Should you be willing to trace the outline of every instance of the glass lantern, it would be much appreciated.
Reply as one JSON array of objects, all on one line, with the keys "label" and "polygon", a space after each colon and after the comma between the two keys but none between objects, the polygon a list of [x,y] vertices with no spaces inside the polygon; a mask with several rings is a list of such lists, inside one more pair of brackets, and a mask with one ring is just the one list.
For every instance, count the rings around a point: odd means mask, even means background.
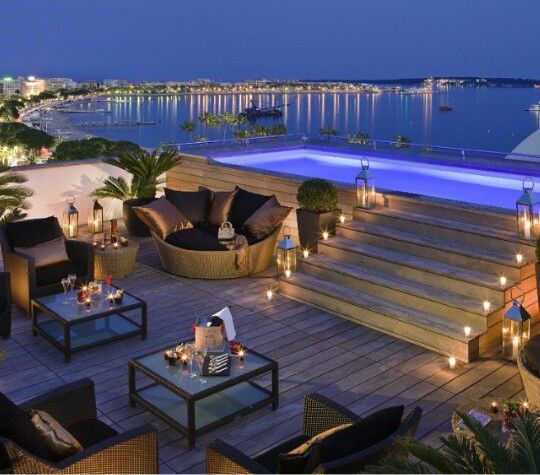
[{"label": "glass lantern", "polygon": [[297,245],[292,241],[289,227],[288,226],[284,228],[289,230],[287,234],[284,230],[284,236],[277,246],[277,269],[278,275],[285,275],[285,277],[290,277],[291,273],[296,271],[297,265]]},{"label": "glass lantern", "polygon": [[95,233],[99,233],[103,232],[103,208],[97,200],[95,200],[92,210],[88,213],[88,224],[90,232]]},{"label": "glass lantern", "polygon": [[361,163],[362,169],[356,178],[357,206],[365,209],[374,208],[376,200],[375,181],[374,175],[369,169],[369,160],[366,158],[362,158]]},{"label": "glass lantern", "polygon": [[540,199],[533,193],[534,185],[534,180],[531,178],[527,178],[523,180],[523,193],[517,201],[516,204],[516,211],[517,229],[518,237],[527,240],[535,240],[535,225],[538,225],[538,221],[540,217]]},{"label": "glass lantern", "polygon": [[74,207],[75,197],[70,195],[67,200],[68,204],[68,208],[64,212],[63,218],[64,230],[65,235],[69,238],[73,238],[78,236],[78,221],[79,215],[78,210]]},{"label": "glass lantern", "polygon": [[516,361],[522,347],[527,343],[530,338],[530,332],[531,316],[523,306],[523,300],[524,294],[522,289],[517,288],[521,293],[521,298],[512,299],[512,305],[504,315],[502,323],[502,352],[504,357],[511,360]]}]

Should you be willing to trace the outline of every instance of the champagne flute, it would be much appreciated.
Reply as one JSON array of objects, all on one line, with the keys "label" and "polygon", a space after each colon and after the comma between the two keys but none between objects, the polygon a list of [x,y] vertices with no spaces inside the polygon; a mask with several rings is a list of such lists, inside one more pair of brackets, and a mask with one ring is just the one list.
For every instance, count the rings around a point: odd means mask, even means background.
[{"label": "champagne flute", "polygon": [[197,362],[199,366],[199,370],[200,374],[199,381],[202,384],[206,384],[207,380],[203,377],[203,368],[207,353],[206,349],[202,350],[200,350],[196,352],[196,354]]},{"label": "champagne flute", "polygon": [[69,282],[69,286],[71,293],[74,289],[75,283],[76,283],[77,275],[73,273],[69,274],[68,274],[67,278]]},{"label": "champagne flute", "polygon": [[70,282],[68,278],[62,278],[61,280],[61,284],[63,288],[64,292],[64,299],[63,304],[65,305],[69,304],[68,293],[69,288],[70,286]]}]

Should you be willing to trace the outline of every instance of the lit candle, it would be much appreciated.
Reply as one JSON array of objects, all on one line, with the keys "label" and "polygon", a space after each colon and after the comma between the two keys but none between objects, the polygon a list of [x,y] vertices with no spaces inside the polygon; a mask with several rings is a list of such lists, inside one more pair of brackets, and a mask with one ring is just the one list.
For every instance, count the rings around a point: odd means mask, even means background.
[{"label": "lit candle", "polygon": [[505,276],[501,276],[500,279],[500,283],[501,287],[505,287],[507,282],[507,278]]},{"label": "lit candle", "polygon": [[527,413],[529,410],[529,403],[526,401],[524,401],[521,406],[522,411],[523,413]]},{"label": "lit candle", "polygon": [[487,313],[488,312],[489,312],[491,305],[489,301],[484,301],[483,304],[484,311]]},{"label": "lit candle", "polygon": [[114,242],[113,244],[113,248],[116,249],[118,249],[119,244],[117,243],[119,242]]},{"label": "lit candle", "polygon": [[451,369],[455,369],[456,367],[457,361],[455,356],[451,355],[448,359],[449,368]]},{"label": "lit candle", "polygon": [[531,238],[531,230],[532,224],[529,220],[525,220],[524,223],[524,238],[528,240]]},{"label": "lit candle", "polygon": [[512,358],[515,360],[517,360],[519,351],[519,345],[520,341],[519,336],[514,336],[512,342],[513,343],[512,350]]},{"label": "lit candle", "polygon": [[267,290],[266,295],[266,296],[269,301],[273,298],[273,294],[272,290]]},{"label": "lit candle", "polygon": [[105,244],[101,244],[100,247],[100,248],[103,252],[105,249]]},{"label": "lit candle", "polygon": [[285,276],[286,278],[290,278],[291,276],[291,271],[290,269],[286,269],[285,272]]},{"label": "lit candle", "polygon": [[91,300],[90,298],[86,298],[85,303],[86,307],[90,307],[91,305]]},{"label": "lit candle", "polygon": [[327,240],[329,237],[329,233],[326,231],[324,231],[322,235],[323,239],[323,240]]},{"label": "lit candle", "polygon": [[96,248],[98,244],[97,241],[93,241],[93,242],[92,244],[94,248]]},{"label": "lit candle", "polygon": [[497,401],[493,401],[491,404],[491,412],[495,414],[499,413],[498,412],[499,405]]},{"label": "lit candle", "polygon": [[309,251],[308,249],[304,249],[303,252],[303,256],[306,260],[309,256]]},{"label": "lit candle", "polygon": [[238,352],[238,357],[239,361],[244,361],[245,359],[245,355],[246,357],[244,349],[240,349]]},{"label": "lit candle", "polygon": [[186,354],[184,353],[183,353],[180,358],[181,360],[181,364],[184,366],[188,364],[188,358]]},{"label": "lit candle", "polygon": [[341,224],[344,224],[345,222],[345,215],[341,214],[339,217],[339,220]]},{"label": "lit candle", "polygon": [[471,333],[471,327],[465,326],[464,329],[464,333],[466,337],[470,337]]},{"label": "lit candle", "polygon": [[519,253],[517,254],[516,255],[516,260],[518,264],[522,263],[523,259],[523,255]]}]

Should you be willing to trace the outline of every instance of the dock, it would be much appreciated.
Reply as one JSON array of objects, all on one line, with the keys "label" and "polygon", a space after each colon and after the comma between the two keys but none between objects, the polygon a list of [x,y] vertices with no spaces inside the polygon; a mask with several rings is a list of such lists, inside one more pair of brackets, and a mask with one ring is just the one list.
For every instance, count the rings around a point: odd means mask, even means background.
[{"label": "dock", "polygon": [[72,124],[78,127],[125,127],[146,126],[155,125],[157,121],[85,121]]}]

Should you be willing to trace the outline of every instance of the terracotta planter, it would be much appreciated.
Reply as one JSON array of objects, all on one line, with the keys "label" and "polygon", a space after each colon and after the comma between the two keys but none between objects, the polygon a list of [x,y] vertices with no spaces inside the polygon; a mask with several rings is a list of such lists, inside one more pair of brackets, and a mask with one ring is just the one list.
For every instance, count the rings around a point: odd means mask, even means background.
[{"label": "terracotta planter", "polygon": [[150,230],[138,217],[135,213],[132,208],[138,206],[142,206],[154,201],[154,199],[144,198],[138,199],[131,199],[123,202],[123,213],[124,223],[130,236],[137,236],[139,237],[150,236]]},{"label": "terracotta planter", "polygon": [[336,234],[335,233],[336,224],[338,217],[341,213],[341,209],[323,213],[315,213],[301,208],[297,210],[297,219],[300,244],[302,249],[307,249],[312,253],[317,253],[317,243],[322,237],[323,232],[327,231],[331,237]]}]

